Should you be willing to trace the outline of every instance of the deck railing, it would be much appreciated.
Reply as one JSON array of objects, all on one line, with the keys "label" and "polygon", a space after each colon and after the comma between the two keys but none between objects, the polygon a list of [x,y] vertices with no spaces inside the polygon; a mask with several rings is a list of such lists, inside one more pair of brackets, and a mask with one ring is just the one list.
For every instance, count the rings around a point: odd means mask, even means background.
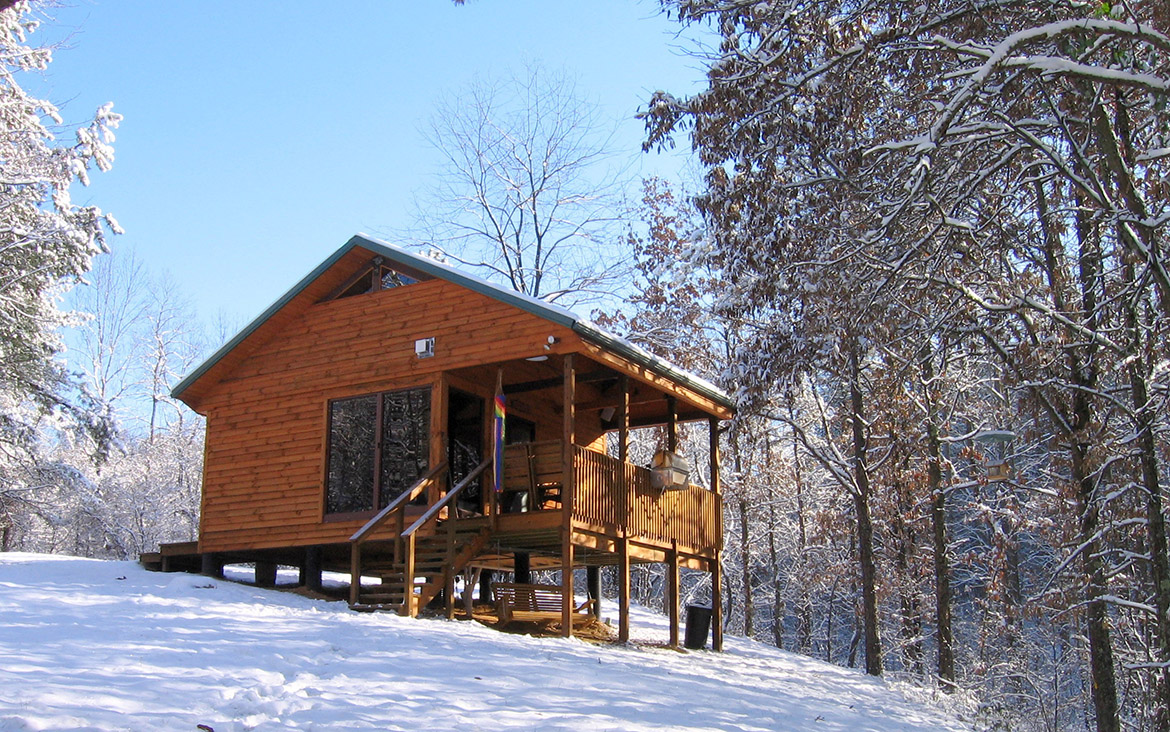
[{"label": "deck railing", "polygon": [[678,545],[702,554],[711,553],[715,551],[719,497],[711,491],[692,485],[680,490],[659,490],[652,487],[649,469],[627,463],[581,446],[576,446],[574,463],[576,488],[574,494],[573,517],[582,521],[623,529],[627,536],[644,538],[666,543],[677,541]]},{"label": "deck railing", "polygon": [[[720,509],[719,496],[708,490],[693,485],[681,490],[660,490],[652,488],[649,469],[622,462],[617,459],[581,446],[574,446],[574,492],[572,504],[573,519],[635,538],[642,538],[669,545],[674,540],[683,548],[705,555],[714,553],[717,540],[717,521]],[[548,484],[551,477],[559,484],[561,458],[560,443],[548,442],[532,446],[516,445],[507,447],[505,481],[513,491],[529,484],[535,489],[538,484]]]}]

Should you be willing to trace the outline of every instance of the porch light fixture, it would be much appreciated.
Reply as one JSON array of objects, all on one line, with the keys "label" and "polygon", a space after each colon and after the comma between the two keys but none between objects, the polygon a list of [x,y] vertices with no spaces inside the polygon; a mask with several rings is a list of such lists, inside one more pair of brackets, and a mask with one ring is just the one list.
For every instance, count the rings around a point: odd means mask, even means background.
[{"label": "porch light fixture", "polygon": [[429,358],[435,356],[435,340],[433,336],[428,338],[418,339],[415,342],[415,353],[418,358]]},{"label": "porch light fixture", "polygon": [[660,490],[680,490],[688,487],[691,467],[688,461],[677,453],[664,450],[660,450],[654,456],[651,469],[651,486]]}]

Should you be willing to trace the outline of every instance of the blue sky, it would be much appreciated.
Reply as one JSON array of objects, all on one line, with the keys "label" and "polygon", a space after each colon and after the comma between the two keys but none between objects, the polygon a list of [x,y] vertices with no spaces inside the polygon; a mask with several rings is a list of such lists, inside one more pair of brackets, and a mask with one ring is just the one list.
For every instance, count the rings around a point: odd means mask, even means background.
[{"label": "blue sky", "polygon": [[381,236],[409,225],[414,193],[426,185],[438,162],[419,132],[440,95],[458,90],[476,76],[500,76],[530,60],[575,74],[583,95],[598,102],[605,117],[621,121],[616,141],[632,159],[635,174],[677,175],[687,164],[687,154],[639,155],[642,126],[632,116],[656,88],[684,94],[700,88],[702,65],[682,52],[677,26],[647,0],[474,0],[460,7],[447,0],[370,0],[331,4],[316,2],[173,3],[154,0],[70,0],[39,33],[41,39],[66,39],[37,89],[61,107],[66,121],[83,122],[106,100],[126,118],[118,132],[114,171],[95,175],[91,188],[74,191],[75,203],[93,203],[114,214],[127,232],[111,245],[135,250],[154,272],[168,269],[205,319],[218,311],[241,323],[251,319],[358,230]]}]

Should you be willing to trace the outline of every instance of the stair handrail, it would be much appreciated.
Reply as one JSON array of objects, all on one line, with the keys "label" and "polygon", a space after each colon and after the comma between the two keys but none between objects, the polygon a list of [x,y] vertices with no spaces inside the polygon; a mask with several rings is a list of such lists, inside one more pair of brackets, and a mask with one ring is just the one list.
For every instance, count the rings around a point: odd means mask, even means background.
[{"label": "stair handrail", "polygon": [[[447,470],[447,462],[443,461],[428,472],[411,487],[379,512],[350,537],[351,551],[351,577],[349,602],[351,606],[358,604],[360,597],[360,584],[362,560],[362,544],[374,530],[378,528],[392,516],[397,515],[399,520],[398,527],[401,532],[406,505],[420,495],[425,488]],[[402,539],[400,535],[395,537],[394,544],[395,561],[402,557],[404,550]]]},{"label": "stair handrail", "polygon": [[437,479],[447,468],[447,462],[443,461],[417,481],[411,488],[401,494],[392,502],[380,511],[348,539],[352,543],[359,543],[366,540],[368,535],[383,524],[393,513],[418,497],[429,483]]},{"label": "stair handrail", "polygon": [[441,499],[429,507],[427,511],[408,528],[403,531],[401,535],[403,539],[410,536],[433,519],[445,507],[452,503],[468,485],[482,474],[493,462],[494,458],[489,456],[453,488]]}]

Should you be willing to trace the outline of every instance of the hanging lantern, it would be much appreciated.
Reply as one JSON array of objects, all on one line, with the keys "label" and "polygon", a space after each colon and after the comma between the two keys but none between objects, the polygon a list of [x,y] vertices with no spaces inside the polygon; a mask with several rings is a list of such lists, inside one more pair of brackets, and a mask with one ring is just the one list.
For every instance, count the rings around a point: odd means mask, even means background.
[{"label": "hanging lantern", "polygon": [[657,489],[674,490],[686,489],[689,485],[689,478],[691,467],[687,460],[677,453],[664,450],[660,450],[654,456],[651,469],[651,486]]},{"label": "hanging lantern", "polygon": [[988,481],[1001,481],[1010,479],[1011,468],[1010,464],[1006,462],[989,463],[985,466]]}]

